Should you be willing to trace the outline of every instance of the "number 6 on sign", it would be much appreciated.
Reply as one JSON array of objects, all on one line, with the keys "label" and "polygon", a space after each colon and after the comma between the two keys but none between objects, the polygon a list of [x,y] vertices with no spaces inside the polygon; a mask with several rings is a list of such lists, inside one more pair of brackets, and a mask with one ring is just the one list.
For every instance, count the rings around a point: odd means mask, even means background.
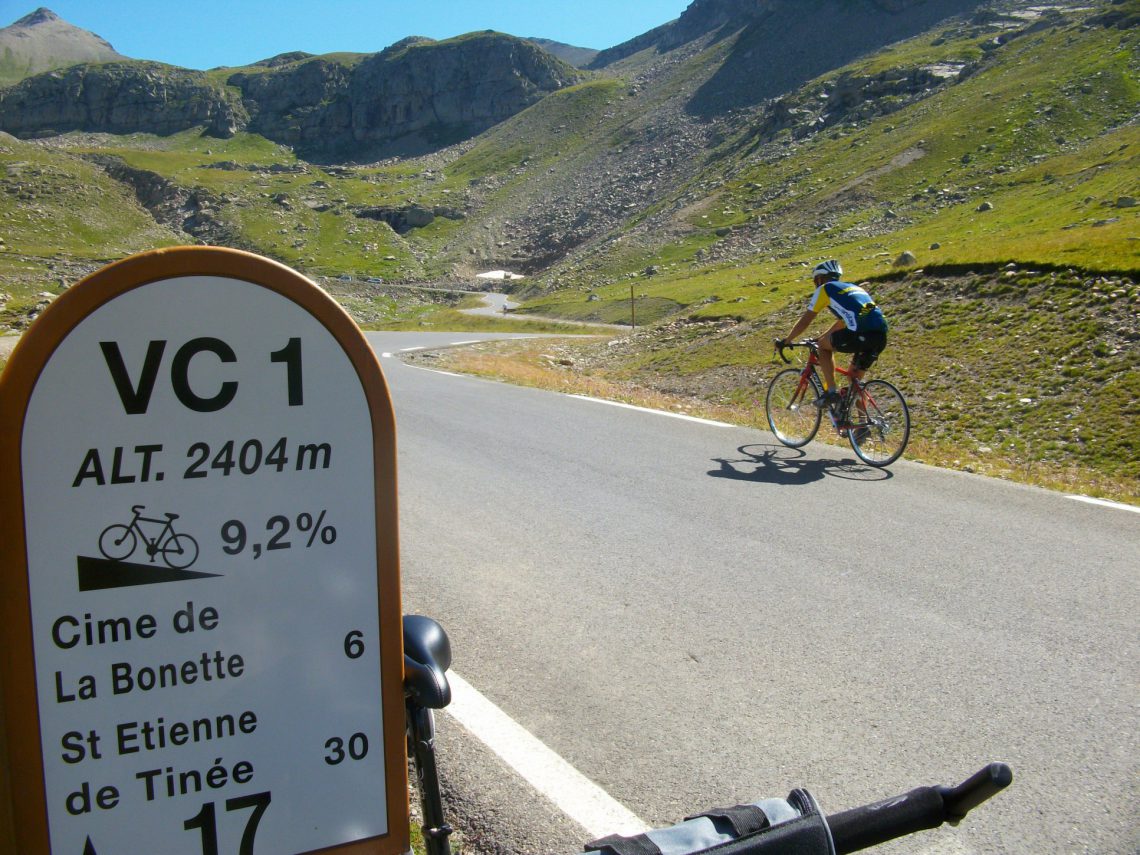
[{"label": "number 6 on sign", "polygon": [[363,639],[363,632],[357,630],[353,630],[346,635],[344,642],[344,647],[345,655],[351,659],[359,659],[364,653],[365,649]]}]

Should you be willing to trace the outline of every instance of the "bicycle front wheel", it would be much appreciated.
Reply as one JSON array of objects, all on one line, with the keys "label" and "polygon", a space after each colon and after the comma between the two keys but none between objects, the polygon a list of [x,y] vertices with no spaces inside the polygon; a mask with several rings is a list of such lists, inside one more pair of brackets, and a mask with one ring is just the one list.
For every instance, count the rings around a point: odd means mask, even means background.
[{"label": "bicycle front wheel", "polygon": [[881,380],[873,380],[866,383],[861,398],[851,409],[851,427],[847,433],[854,452],[863,461],[871,466],[884,467],[896,461],[902,454],[908,442],[910,429],[909,410],[901,392],[889,382]]},{"label": "bicycle front wheel", "polygon": [[99,540],[99,550],[108,560],[123,560],[130,556],[134,551],[137,545],[137,536],[131,527],[121,524],[114,524],[105,529],[101,534]]},{"label": "bicycle front wheel", "polygon": [[183,569],[190,566],[197,559],[199,550],[198,544],[191,536],[184,534],[175,534],[168,539],[162,549],[162,554],[164,562],[173,569]]},{"label": "bicycle front wheel", "polygon": [[815,437],[821,423],[822,411],[814,403],[823,394],[819,381],[811,375],[805,380],[801,369],[785,369],[775,376],[768,388],[765,403],[767,420],[771,431],[782,444],[794,448],[803,447]]}]

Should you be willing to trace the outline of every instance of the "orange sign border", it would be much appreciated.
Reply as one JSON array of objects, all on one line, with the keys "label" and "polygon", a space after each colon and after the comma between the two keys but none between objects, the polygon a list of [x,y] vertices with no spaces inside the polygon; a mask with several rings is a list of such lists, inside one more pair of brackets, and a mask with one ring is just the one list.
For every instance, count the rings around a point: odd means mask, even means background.
[{"label": "orange sign border", "polygon": [[78,282],[49,305],[18,342],[0,379],[0,472],[6,473],[0,492],[0,642],[0,710],[0,848],[29,855],[48,855],[50,847],[35,672],[24,514],[21,448],[26,408],[43,369],[67,335],[97,309],[133,289],[167,279],[190,276],[215,276],[251,282],[288,298],[312,314],[338,341],[357,372],[371,413],[375,472],[376,545],[382,705],[388,834],[320,850],[355,855],[395,855],[411,850],[403,690],[403,652],[396,474],[395,422],[388,386],[375,355],[349,315],[318,286],[289,267],[251,253],[218,247],[177,247],[146,252],[109,265]]}]

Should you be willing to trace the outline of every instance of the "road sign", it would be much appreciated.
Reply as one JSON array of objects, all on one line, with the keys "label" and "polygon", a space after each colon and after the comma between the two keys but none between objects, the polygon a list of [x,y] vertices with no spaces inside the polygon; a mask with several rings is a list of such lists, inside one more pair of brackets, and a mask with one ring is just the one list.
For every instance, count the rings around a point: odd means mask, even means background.
[{"label": "road sign", "polygon": [[0,381],[0,538],[4,544],[0,600],[5,766],[0,814],[0,841],[23,853],[160,853],[178,855],[326,850],[387,855],[408,850],[394,425],[387,387],[374,355],[351,319],[318,286],[286,267],[250,254],[209,247],[151,252],[108,266],[62,294],[25,333]]}]

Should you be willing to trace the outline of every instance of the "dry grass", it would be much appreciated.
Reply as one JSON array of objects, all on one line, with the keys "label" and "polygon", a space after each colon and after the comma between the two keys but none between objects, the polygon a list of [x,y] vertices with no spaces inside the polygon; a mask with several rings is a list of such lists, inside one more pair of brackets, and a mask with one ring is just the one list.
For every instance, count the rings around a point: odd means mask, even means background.
[{"label": "dry grass", "polygon": [[731,408],[713,405],[699,399],[670,395],[626,382],[620,382],[577,370],[557,339],[542,339],[504,342],[487,342],[467,348],[453,348],[433,354],[420,354],[411,358],[415,361],[432,361],[435,365],[459,372],[524,386],[593,397],[709,419],[740,422],[741,413]]}]

